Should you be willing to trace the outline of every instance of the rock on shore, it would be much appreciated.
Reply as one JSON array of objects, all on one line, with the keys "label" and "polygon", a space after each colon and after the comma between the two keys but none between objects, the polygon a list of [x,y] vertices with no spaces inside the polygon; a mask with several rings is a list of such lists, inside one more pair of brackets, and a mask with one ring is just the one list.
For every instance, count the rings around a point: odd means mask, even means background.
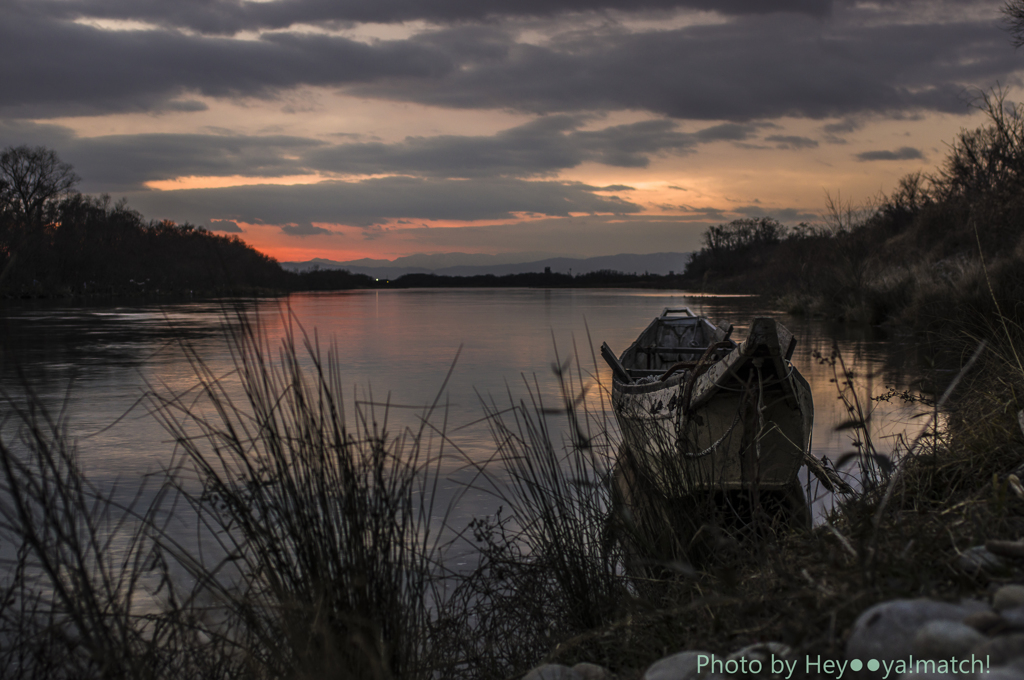
[{"label": "rock on shore", "polygon": [[[879,603],[862,612],[855,622],[845,648],[845,658],[833,660],[843,668],[842,680],[878,680],[887,676],[889,680],[1024,680],[1024,584],[1006,584],[996,589],[990,600],[970,599],[952,603],[926,599],[900,599]],[[701,650],[684,650],[656,661],[643,673],[642,680],[717,680],[751,678],[787,677],[771,672],[771,659],[788,661],[800,670],[793,677],[813,677],[816,673],[806,674],[805,660],[780,642],[763,642],[715,658],[716,664],[709,663],[713,653]],[[615,673],[594,664],[582,663],[572,667],[550,664],[535,668],[522,680],[617,680]],[[838,680],[837,671],[817,673],[819,677]],[[750,673],[756,659],[761,673]]]}]

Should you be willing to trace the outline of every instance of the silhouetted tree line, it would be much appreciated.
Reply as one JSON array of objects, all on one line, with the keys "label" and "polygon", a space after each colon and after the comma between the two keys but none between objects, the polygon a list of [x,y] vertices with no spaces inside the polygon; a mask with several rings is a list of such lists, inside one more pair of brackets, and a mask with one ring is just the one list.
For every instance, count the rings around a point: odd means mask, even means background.
[{"label": "silhouetted tree line", "polygon": [[291,290],[302,291],[319,291],[342,290],[379,287],[379,283],[374,278],[364,274],[352,273],[344,269],[314,269],[299,273],[285,272],[289,278],[289,286]]},{"label": "silhouetted tree line", "polygon": [[691,278],[704,276],[713,273],[718,276],[731,276],[739,273],[740,268],[758,264],[765,253],[780,242],[788,233],[788,229],[776,220],[768,217],[740,219],[727,224],[712,226],[703,234],[703,248],[693,255],[687,266],[686,275]]},{"label": "silhouetted tree line", "polygon": [[397,287],[557,287],[572,286],[573,278],[567,274],[551,273],[527,273],[503,275],[499,276],[491,274],[467,276],[453,276],[424,273],[412,273],[401,276],[391,283]]},{"label": "silhouetted tree line", "polygon": [[251,293],[384,287],[581,287],[626,286],[671,287],[678,277],[630,274],[606,270],[573,276],[551,272],[461,277],[411,273],[393,281],[377,281],[369,276],[336,269],[316,269],[301,273],[285,272],[276,261],[251,247],[236,236],[217,235],[198,225],[148,220],[122,202],[112,203],[109,196],[91,197],[73,190],[80,178],[51,149],[22,146],[6,148],[0,155],[0,296],[25,297],[83,295]]},{"label": "silhouetted tree line", "polygon": [[658,288],[674,286],[679,278],[646,273],[641,275],[610,270],[600,270],[593,272],[573,275],[561,273],[524,273],[501,275],[448,276],[424,273],[413,273],[404,275],[386,284],[391,287],[541,287],[547,288],[570,287],[647,287]]},{"label": "silhouetted tree line", "polygon": [[273,259],[255,250],[236,237],[214,234],[201,227],[167,221],[148,221],[122,201],[112,205],[108,196],[94,198],[72,190],[79,178],[50,149],[22,147],[5,149],[0,155],[0,293],[10,296],[176,292],[228,292],[261,288],[286,288],[290,278]]},{"label": "silhouetted tree line", "polygon": [[1007,102],[1001,90],[980,96],[978,107],[987,114],[988,123],[978,129],[962,131],[951,145],[945,161],[931,174],[915,173],[902,178],[891,195],[882,196],[860,209],[829,196],[823,224],[787,228],[770,218],[740,220],[708,229],[701,251],[693,257],[684,274],[686,287],[775,294],[795,311],[807,311],[837,317],[879,322],[889,319],[927,326],[944,323],[953,308],[966,319],[992,319],[1002,312],[1021,317],[1019,300],[1024,299],[1024,106]]}]

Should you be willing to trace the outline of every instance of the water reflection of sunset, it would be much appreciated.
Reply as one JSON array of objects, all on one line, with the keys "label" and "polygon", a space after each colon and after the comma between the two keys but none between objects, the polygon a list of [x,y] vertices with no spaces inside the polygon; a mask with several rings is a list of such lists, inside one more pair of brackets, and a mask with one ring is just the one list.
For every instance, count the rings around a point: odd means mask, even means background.
[{"label": "water reflection of sunset", "polygon": [[[620,353],[663,307],[685,304],[723,324],[735,323],[738,338],[754,316],[765,314],[757,299],[742,296],[690,298],[671,293],[624,290],[421,290],[364,291],[293,295],[285,308],[271,300],[248,306],[266,341],[267,356],[277,360],[279,347],[290,331],[298,339],[301,362],[312,368],[303,346],[302,331],[318,344],[323,357],[334,351],[351,419],[357,402],[391,432],[421,427],[423,414],[452,370],[431,426],[448,431],[446,469],[454,475],[468,463],[481,464],[494,456],[494,442],[482,416],[481,397],[500,409],[538,398],[547,408],[560,408],[564,401],[552,368],[556,361],[569,364],[575,394],[583,386],[595,433],[607,425],[616,431],[607,394],[611,375],[595,350],[604,341]],[[99,479],[151,472],[170,462],[173,448],[161,426],[138,401],[148,389],[181,396],[181,403],[215,417],[203,404],[194,367],[185,359],[180,342],[191,348],[240,406],[245,400],[221,324],[225,310],[215,303],[151,308],[55,308],[8,320],[10,354],[46,400],[56,405],[64,395],[69,377],[76,375],[70,394],[70,422],[88,470]],[[853,448],[849,432],[835,432],[836,426],[850,417],[842,408],[830,368],[813,358],[814,352],[829,355],[836,340],[863,400],[872,409],[871,428],[879,451],[889,451],[895,434],[920,428],[912,407],[868,400],[889,386],[907,388],[917,373],[915,353],[882,338],[875,329],[833,326],[814,320],[778,315],[799,339],[793,362],[811,384],[815,403],[813,451],[834,461]],[[551,416],[556,446],[563,444],[561,417]],[[12,363],[4,363],[5,384],[17,385]],[[487,499],[475,496],[466,513],[476,512]],[[127,418],[107,428],[130,409]]]}]

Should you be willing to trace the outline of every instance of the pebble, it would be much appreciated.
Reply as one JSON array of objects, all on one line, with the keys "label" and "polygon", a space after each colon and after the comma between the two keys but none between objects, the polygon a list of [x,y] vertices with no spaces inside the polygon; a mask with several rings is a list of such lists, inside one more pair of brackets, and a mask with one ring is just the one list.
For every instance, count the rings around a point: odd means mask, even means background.
[{"label": "pebble", "polygon": [[546,664],[530,671],[522,680],[586,680],[585,677],[576,672],[573,668],[558,664]]},{"label": "pebble", "polygon": [[970,653],[971,649],[987,639],[985,635],[966,624],[956,620],[933,620],[925,623],[918,629],[914,636],[911,647],[913,656],[926,659],[939,659],[954,656],[960,657]]},{"label": "pebble", "polygon": [[918,630],[928,622],[938,620],[961,621],[970,614],[988,609],[987,605],[974,601],[968,601],[958,604],[934,601],[926,599],[895,600],[878,604],[864,611],[856,621],[846,646],[846,658],[890,660],[903,659],[913,653],[912,645]]},{"label": "pebble", "polygon": [[[1024,585],[1012,584],[1000,587],[993,596],[993,611],[985,603],[973,600],[951,603],[924,599],[887,601],[863,611],[856,621],[846,646],[846,658],[896,660],[913,656],[920,659],[941,659],[972,654],[979,658],[989,657],[991,671],[978,676],[979,680],[1024,680],[1024,633],[1018,632],[1024,630]],[[683,651],[655,662],[644,673],[643,680],[735,680],[730,676],[716,675],[708,665],[697,671],[699,657],[711,657],[712,653],[703,651]],[[571,668],[557,664],[547,664],[531,670],[522,680],[616,680],[615,674],[597,664],[580,663]],[[747,646],[719,659],[726,660],[792,658],[792,648],[780,642],[764,642]],[[974,572],[1003,567],[1003,561],[980,546],[965,551],[958,559],[958,566],[965,569],[962,559],[973,565]],[[900,676],[900,680],[965,680],[964,677],[939,673],[908,673]],[[869,675],[865,673],[850,673],[851,677]]]},{"label": "pebble", "polygon": [[1024,680],[1024,670],[1014,666],[1003,666],[999,667],[993,667],[990,672],[979,676],[985,680]]},{"label": "pebble", "polygon": [[1024,634],[1020,633],[1013,633],[992,638],[974,647],[970,652],[978,658],[988,657],[992,667],[1004,666],[1020,659],[1024,658]]},{"label": "pebble", "polygon": [[573,666],[572,669],[582,680],[615,680],[615,675],[603,667],[599,665],[587,662],[581,662]]},{"label": "pebble", "polygon": [[1024,605],[1006,609],[1001,612],[1001,617],[1005,622],[1005,629],[1012,631],[1024,631]]},{"label": "pebble", "polygon": [[998,611],[1024,606],[1024,585],[1014,584],[1001,586],[993,596],[993,608]]},{"label": "pebble", "polygon": [[712,653],[703,651],[685,651],[662,659],[658,661],[648,668],[644,675],[642,680],[695,680],[707,674],[712,669],[703,667],[702,672],[697,672],[698,656],[710,657]]},{"label": "pebble", "polygon": [[993,573],[1002,571],[1007,568],[1005,561],[981,545],[970,548],[957,556],[954,565],[961,570],[971,575],[977,575],[983,573]]},{"label": "pebble", "polygon": [[963,619],[963,623],[982,633],[989,635],[997,634],[1006,629],[1009,625],[1006,619],[998,613],[990,611],[980,611],[969,615]]}]

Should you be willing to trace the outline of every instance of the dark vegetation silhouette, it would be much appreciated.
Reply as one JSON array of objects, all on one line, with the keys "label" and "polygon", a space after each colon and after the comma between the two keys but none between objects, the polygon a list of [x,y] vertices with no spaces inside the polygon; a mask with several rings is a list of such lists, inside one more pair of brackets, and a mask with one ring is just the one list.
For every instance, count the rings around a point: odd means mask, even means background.
[{"label": "dark vegetation silhouette", "polygon": [[82,295],[116,295],[233,292],[284,288],[289,284],[288,276],[273,259],[253,249],[238,238],[214,234],[199,226],[163,221],[147,221],[123,201],[112,204],[109,196],[91,197],[73,190],[79,178],[50,149],[21,146],[5,149],[0,156],[0,294],[10,297],[32,297]]},{"label": "dark vegetation silhouette", "polygon": [[964,326],[988,323],[1001,312],[1021,321],[1017,303],[1024,294],[1024,106],[1007,101],[1003,91],[981,94],[975,104],[989,117],[986,126],[959,132],[942,164],[932,174],[916,173],[904,177],[890,196],[882,196],[863,206],[855,206],[838,196],[827,196],[825,223],[788,228],[769,218],[740,220],[710,228],[705,235],[703,248],[693,257],[684,274],[685,286],[723,291],[755,291],[772,295],[789,311],[873,323],[889,322],[926,330],[938,330],[955,317]]},{"label": "dark vegetation silhouette", "polygon": [[410,287],[419,288],[442,287],[539,287],[550,288],[627,287],[669,288],[677,287],[681,277],[646,273],[641,274],[629,273],[606,269],[582,274],[544,273],[537,272],[500,275],[491,274],[467,276],[454,276],[425,273],[410,273],[385,283],[385,287]]},{"label": "dark vegetation silhouette", "polygon": [[361,288],[416,287],[590,287],[609,286],[672,287],[679,278],[604,270],[581,275],[537,273],[459,277],[412,273],[393,280],[382,280],[341,269],[316,269],[300,273],[283,270],[277,261],[246,244],[239,237],[215,234],[201,226],[164,220],[147,220],[124,201],[112,202],[109,196],[91,197],[74,190],[79,179],[69,164],[62,162],[54,151],[41,147],[18,146],[5,149],[0,156],[0,297],[17,298],[91,296],[269,294],[293,291],[324,291]]}]

